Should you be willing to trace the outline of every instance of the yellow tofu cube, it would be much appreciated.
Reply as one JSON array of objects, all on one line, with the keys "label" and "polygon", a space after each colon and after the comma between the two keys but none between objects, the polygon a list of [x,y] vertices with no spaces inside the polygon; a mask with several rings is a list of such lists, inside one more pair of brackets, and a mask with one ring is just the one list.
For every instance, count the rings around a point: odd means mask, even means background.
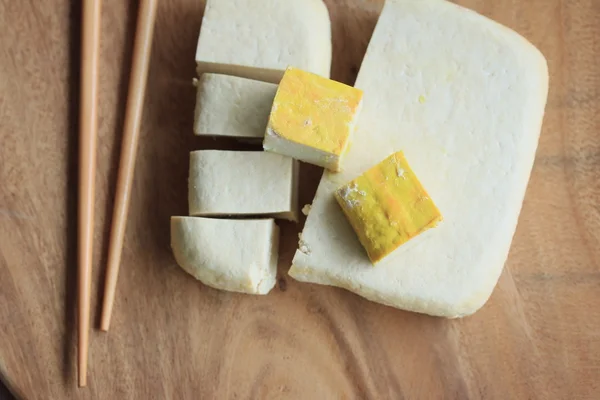
[{"label": "yellow tofu cube", "polygon": [[335,171],[339,171],[342,158],[346,150],[362,104],[363,91],[350,86],[292,67],[288,67],[280,83],[273,103],[263,144],[264,149],[291,157]]},{"label": "yellow tofu cube", "polygon": [[398,152],[393,154],[355,179],[340,188],[335,192],[335,196],[372,262],[376,263],[392,252],[401,245],[428,229],[436,226],[442,219],[442,215],[409,166],[403,152]]}]

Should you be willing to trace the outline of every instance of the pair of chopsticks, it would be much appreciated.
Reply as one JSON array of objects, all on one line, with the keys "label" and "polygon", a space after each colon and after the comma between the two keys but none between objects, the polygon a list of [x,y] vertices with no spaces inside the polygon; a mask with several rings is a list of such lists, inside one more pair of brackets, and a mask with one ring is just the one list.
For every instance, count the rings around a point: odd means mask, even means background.
[{"label": "pair of chopsticks", "polygon": [[[87,372],[90,320],[91,282],[94,206],[97,122],[98,65],[99,54],[101,0],[83,0],[82,19],[82,41],[79,156],[80,160],[78,220],[78,368],[78,385],[83,388],[87,383]],[[124,127],[123,139],[111,233],[105,290],[101,323],[101,329],[106,332],[109,328],[124,236],[139,136],[139,131],[154,28],[157,0],[140,0]]]}]

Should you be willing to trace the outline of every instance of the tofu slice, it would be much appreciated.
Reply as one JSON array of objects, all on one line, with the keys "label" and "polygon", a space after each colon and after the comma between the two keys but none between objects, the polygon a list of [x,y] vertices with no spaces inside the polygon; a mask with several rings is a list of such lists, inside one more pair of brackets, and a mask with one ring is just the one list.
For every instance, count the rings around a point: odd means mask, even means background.
[{"label": "tofu slice", "polygon": [[237,220],[216,219],[192,217],[171,217],[171,245],[174,256],[181,268],[208,286],[222,290],[252,294],[266,294],[274,287],[276,280],[278,253],[279,230],[273,219]]},{"label": "tofu slice", "polygon": [[277,88],[275,84],[237,77],[218,74],[206,73],[201,76],[198,82],[195,114],[194,133],[198,135],[221,136],[235,137],[249,139],[263,139],[270,111]]},{"label": "tofu slice", "polygon": [[428,229],[437,226],[442,219],[440,212],[411,169],[402,151],[391,155],[353,180],[336,190],[335,196],[343,211],[373,263],[377,263],[400,246]]},{"label": "tofu slice", "polygon": [[253,0],[208,0],[206,5],[197,47],[196,58],[198,73],[209,72],[240,76],[278,84],[288,64],[329,78],[332,55],[331,29],[328,11],[322,0],[274,0],[260,4]]},{"label": "tofu slice", "polygon": [[362,103],[363,94],[361,90],[293,67],[288,67],[279,85],[273,104],[263,144],[265,150],[285,155],[335,171],[340,171],[342,158],[347,149]]},{"label": "tofu slice", "polygon": [[[472,11],[442,0],[388,0],[378,21],[355,84],[365,92],[364,106],[345,164],[347,168],[339,174],[324,172],[289,273],[298,280],[343,287],[371,300],[403,309],[440,316],[457,317],[472,314],[487,301],[502,271],[516,226],[538,143],[548,91],[548,71],[545,58],[534,46],[513,31]],[[410,155],[411,166],[444,215],[444,222],[407,243],[373,268],[332,195],[337,188],[389,154],[401,149]]]},{"label": "tofu slice", "polygon": [[297,221],[297,207],[298,161],[278,154],[256,151],[240,151],[198,150],[190,153],[189,183],[189,214],[193,216],[224,216],[228,215],[245,216],[251,215],[270,216]]}]

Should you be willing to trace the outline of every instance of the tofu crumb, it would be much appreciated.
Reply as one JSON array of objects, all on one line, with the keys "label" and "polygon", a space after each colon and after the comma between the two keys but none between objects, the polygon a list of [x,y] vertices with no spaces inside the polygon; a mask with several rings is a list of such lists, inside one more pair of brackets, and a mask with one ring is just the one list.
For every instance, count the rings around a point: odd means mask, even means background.
[{"label": "tofu crumb", "polygon": [[269,126],[266,131],[266,134],[272,136],[276,137],[277,136],[278,136],[276,132],[272,129]]},{"label": "tofu crumb", "polygon": [[354,207],[360,205],[360,201],[358,199],[354,199],[350,198],[351,194],[351,193],[356,192],[362,196],[366,196],[366,192],[362,191],[359,191],[355,183],[352,185],[344,187],[340,190],[340,194],[341,196],[348,205],[350,207]]},{"label": "tofu crumb", "polygon": [[305,205],[304,205],[301,211],[305,216],[308,216],[311,210],[311,204],[307,204]]},{"label": "tofu crumb", "polygon": [[397,176],[403,178],[401,179],[406,179],[405,174],[405,170],[400,167],[398,167],[396,173],[397,171]]},{"label": "tofu crumb", "polygon": [[299,248],[300,252],[305,253],[303,254],[310,255],[311,253],[311,251],[308,245],[302,240],[300,240],[299,243]]}]

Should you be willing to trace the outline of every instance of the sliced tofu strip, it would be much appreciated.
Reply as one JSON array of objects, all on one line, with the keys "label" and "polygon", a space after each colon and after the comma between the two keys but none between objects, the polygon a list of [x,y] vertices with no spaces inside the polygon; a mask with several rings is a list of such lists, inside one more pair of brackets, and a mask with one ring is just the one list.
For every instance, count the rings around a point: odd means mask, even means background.
[{"label": "sliced tofu strip", "polygon": [[273,219],[241,220],[232,220],[191,217],[171,217],[171,247],[177,263],[187,272],[205,284],[217,289],[252,294],[266,294],[274,287],[276,280],[278,253],[279,230]]},{"label": "sliced tofu strip", "polygon": [[297,221],[297,204],[298,162],[291,158],[277,154],[258,151],[237,151],[199,150],[190,153],[189,186],[189,214],[193,216],[246,216],[250,215],[270,216]]},{"label": "sliced tofu strip", "polygon": [[[502,271],[516,226],[538,143],[548,91],[548,71],[545,58],[534,46],[513,31],[472,11],[442,0],[387,0],[377,24],[355,84],[364,91],[364,105],[343,172],[336,174],[326,171],[320,183],[289,274],[299,280],[343,287],[371,300],[408,310],[440,316],[455,317],[472,314],[487,301]],[[444,223],[419,235],[373,267],[333,196],[335,190],[397,150],[404,150],[414,171],[444,215]]]},{"label": "sliced tofu strip", "polygon": [[218,74],[206,73],[201,76],[198,82],[195,114],[194,131],[195,135],[223,136],[262,140],[264,136],[270,111],[277,88],[275,84],[237,77]]},{"label": "sliced tofu strip", "polygon": [[331,29],[328,11],[322,0],[271,0],[262,3],[255,0],[208,0],[203,17],[196,53],[196,58],[198,73],[209,72],[240,76],[276,83],[280,80],[286,67],[291,65],[329,78],[332,55]]}]

